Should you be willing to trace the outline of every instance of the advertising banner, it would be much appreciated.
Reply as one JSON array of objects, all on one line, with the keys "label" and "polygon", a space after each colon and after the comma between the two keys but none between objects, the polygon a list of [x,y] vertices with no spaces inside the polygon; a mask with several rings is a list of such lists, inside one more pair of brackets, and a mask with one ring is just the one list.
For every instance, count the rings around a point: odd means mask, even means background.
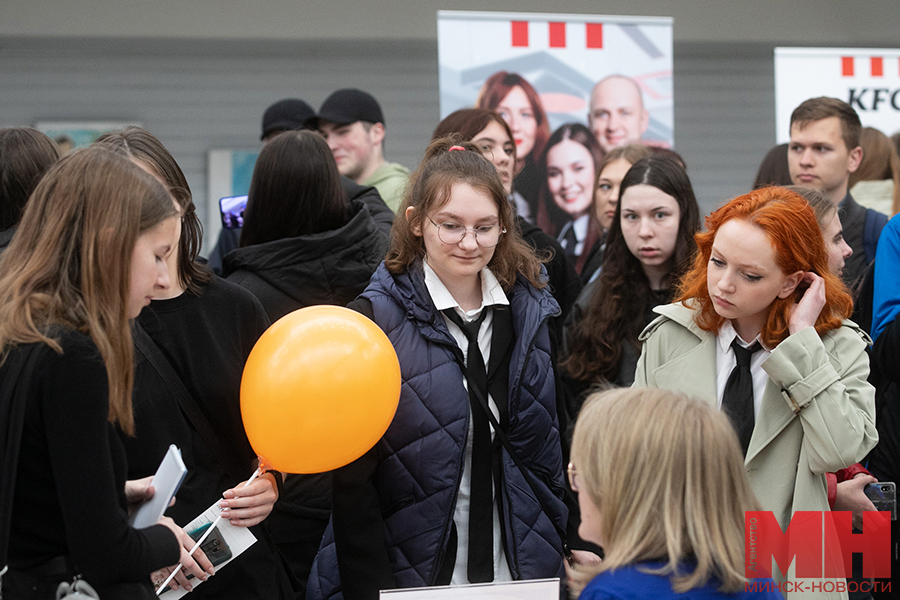
[{"label": "advertising banner", "polygon": [[777,142],[786,144],[790,139],[790,116],[794,109],[806,99],[821,96],[835,97],[848,103],[855,109],[863,125],[878,129],[889,136],[900,130],[900,49],[798,48],[775,48],[774,58]]},{"label": "advertising banner", "polygon": [[567,223],[584,218],[590,189],[586,191],[584,200],[567,198],[547,187],[547,165],[545,160],[555,142],[593,136],[598,143],[585,146],[591,154],[587,171],[593,173],[602,155],[613,148],[635,143],[668,148],[673,145],[673,69],[672,18],[662,17],[438,11],[438,43],[441,118],[463,108],[487,108],[499,112],[510,126],[517,149],[516,204],[520,214],[556,236]]}]

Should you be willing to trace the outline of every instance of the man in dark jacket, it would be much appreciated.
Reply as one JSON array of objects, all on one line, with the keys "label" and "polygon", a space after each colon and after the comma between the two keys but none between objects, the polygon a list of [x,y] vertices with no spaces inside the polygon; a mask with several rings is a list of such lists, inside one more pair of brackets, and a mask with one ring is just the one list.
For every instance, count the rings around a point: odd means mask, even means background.
[{"label": "man in dark jacket", "polygon": [[820,97],[809,99],[800,104],[791,115],[790,134],[791,139],[788,150],[788,165],[793,184],[816,188],[825,193],[839,209],[839,214],[845,240],[854,252],[846,261],[843,276],[845,283],[850,287],[861,278],[869,264],[874,260],[878,238],[887,220],[886,216],[871,209],[866,209],[855,202],[848,190],[849,176],[859,168],[863,153],[859,143],[861,125],[858,115],[850,105],[835,98]]}]

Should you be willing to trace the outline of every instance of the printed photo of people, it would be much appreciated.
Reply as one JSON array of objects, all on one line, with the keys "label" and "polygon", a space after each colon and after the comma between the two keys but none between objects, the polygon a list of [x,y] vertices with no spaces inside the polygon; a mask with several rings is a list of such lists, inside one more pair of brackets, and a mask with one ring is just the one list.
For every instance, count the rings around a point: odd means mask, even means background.
[{"label": "printed photo of people", "polygon": [[663,17],[641,17],[491,13],[440,11],[438,17],[441,117],[461,108],[479,107],[495,111],[507,122],[513,135],[516,151],[515,180],[510,198],[520,216],[557,238],[567,254],[579,265],[601,240],[605,229],[596,218],[597,169],[603,156],[613,149],[635,144],[656,148],[673,148],[672,19]]}]

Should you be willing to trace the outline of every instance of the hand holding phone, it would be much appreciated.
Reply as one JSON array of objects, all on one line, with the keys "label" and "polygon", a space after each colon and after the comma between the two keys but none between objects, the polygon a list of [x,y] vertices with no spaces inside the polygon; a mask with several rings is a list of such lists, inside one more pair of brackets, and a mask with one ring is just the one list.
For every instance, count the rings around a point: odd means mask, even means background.
[{"label": "hand holding phone", "polygon": [[863,490],[865,494],[871,501],[877,511],[885,511],[890,512],[892,521],[897,519],[896,500],[896,487],[894,482],[876,482],[867,484]]},{"label": "hand holding phone", "polygon": [[[794,305],[789,322],[789,328],[791,335],[811,326],[814,326],[818,317],[825,305],[826,298],[823,278],[812,272],[805,272],[798,286],[798,290],[802,290],[801,295]],[[802,291],[803,285],[809,286]]]},{"label": "hand holding phone", "polygon": [[243,227],[244,216],[248,199],[248,195],[238,196],[224,197],[219,200],[219,204],[223,228],[234,229]]}]

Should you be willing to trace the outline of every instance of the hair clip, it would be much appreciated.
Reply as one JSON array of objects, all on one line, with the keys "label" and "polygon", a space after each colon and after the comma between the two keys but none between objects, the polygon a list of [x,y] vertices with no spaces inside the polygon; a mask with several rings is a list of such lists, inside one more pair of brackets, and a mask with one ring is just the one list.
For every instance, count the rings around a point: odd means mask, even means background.
[{"label": "hair clip", "polygon": [[461,146],[457,145],[452,145],[448,150],[448,152],[457,151],[465,151],[465,148]]}]

